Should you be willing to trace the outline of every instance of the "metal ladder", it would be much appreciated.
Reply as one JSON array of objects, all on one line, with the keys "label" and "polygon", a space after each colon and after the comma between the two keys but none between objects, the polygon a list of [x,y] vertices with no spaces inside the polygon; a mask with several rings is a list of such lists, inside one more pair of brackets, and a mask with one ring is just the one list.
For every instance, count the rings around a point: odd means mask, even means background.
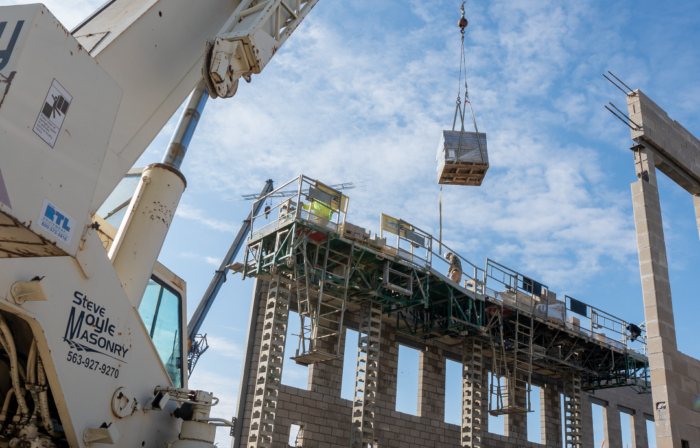
[{"label": "metal ladder", "polygon": [[565,447],[580,448],[582,445],[582,426],[581,389],[581,381],[580,376],[576,374],[572,374],[568,379],[566,386],[565,403]]},{"label": "metal ladder", "polygon": [[262,448],[273,447],[273,438],[281,381],[289,312],[289,307],[292,291],[292,281],[278,273],[273,276],[269,284],[268,296],[265,305],[261,345],[255,387],[255,391],[248,442],[248,448]]},{"label": "metal ladder", "polygon": [[483,342],[479,340],[474,339],[463,347],[462,413],[461,438],[461,446],[471,448],[481,448],[483,421],[486,416],[482,414],[483,406],[483,401],[486,397],[483,382]]},{"label": "metal ladder", "polygon": [[346,306],[347,294],[354,249],[354,243],[351,247],[350,254],[346,254],[330,249],[330,235],[324,245],[306,242],[302,246],[304,264],[303,269],[296,280],[299,304],[299,313],[302,320],[299,345],[296,355],[292,359],[299,364],[306,365],[339,357],[342,326]]},{"label": "metal ladder", "polygon": [[374,436],[375,414],[377,401],[381,326],[381,306],[368,301],[361,304],[359,331],[357,364],[356,368],[355,389],[353,401],[351,435],[351,448],[365,448],[374,444]]},{"label": "metal ladder", "polygon": [[531,388],[532,364],[534,351],[533,342],[533,328],[534,324],[532,314],[525,316],[525,320],[521,321],[521,316],[519,311],[516,319],[512,371],[512,382],[509,378],[508,384],[510,389],[512,383],[512,390],[508,393],[513,397],[512,406],[519,407],[519,403],[515,401],[524,394],[526,398],[525,409],[520,412],[531,412],[531,407],[530,396]]},{"label": "metal ladder", "polygon": [[[533,340],[533,330],[534,320],[532,315],[524,317],[527,323],[521,321],[519,314],[516,316],[514,338],[510,341],[513,350],[506,350],[506,342],[504,334],[503,310],[502,306],[498,326],[500,343],[498,353],[495,344],[492,345],[493,369],[490,388],[489,413],[495,416],[507,414],[517,414],[531,412],[531,404],[530,397],[531,387],[532,363],[534,351]],[[525,396],[525,403],[519,403],[519,397]]]}]

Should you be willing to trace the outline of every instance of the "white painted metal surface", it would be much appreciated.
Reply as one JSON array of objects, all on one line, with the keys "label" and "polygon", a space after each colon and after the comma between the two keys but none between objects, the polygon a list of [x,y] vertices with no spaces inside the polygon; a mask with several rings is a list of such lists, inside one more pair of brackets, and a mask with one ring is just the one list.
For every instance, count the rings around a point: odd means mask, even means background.
[{"label": "white painted metal surface", "polygon": [[260,73],[281,46],[291,35],[305,17],[319,0],[243,0],[224,25],[214,41],[211,58],[209,58],[209,71],[210,79],[217,96],[226,98],[235,94],[240,76],[250,81],[251,75]]},{"label": "white painted metal surface", "polygon": [[[9,366],[0,365],[3,392],[13,387],[12,414],[0,413],[0,427],[12,446],[56,446],[64,437],[72,448],[109,444],[128,448],[142,446],[212,447],[216,426],[231,426],[231,422],[209,418],[210,407],[218,402],[210,392],[181,389],[177,369],[186,388],[185,283],[156,262],[185,185],[184,176],[174,167],[158,163],[147,168],[118,233],[94,214],[204,74],[209,81],[211,54],[205,52],[218,31],[226,35],[219,38],[237,48],[238,61],[220,53],[218,70],[231,81],[260,72],[318,0],[257,2],[230,0],[112,0],[70,34],[43,5],[0,7],[0,298],[0,349],[9,357]],[[166,286],[173,288],[169,300],[175,304],[164,342],[157,337],[158,321],[138,314],[147,285],[158,293],[147,297],[159,311]],[[154,393],[165,391],[174,398],[155,404]],[[193,417],[183,410],[187,404],[195,405]]]},{"label": "white painted metal surface", "polygon": [[108,162],[100,175],[100,181],[90,206],[90,211],[95,212],[190,93],[201,77],[205,45],[208,39],[213,38],[238,5],[237,0],[209,0],[205,2],[188,0],[120,0],[111,4],[91,20],[75,31],[74,35],[88,46],[87,36],[105,34],[105,38],[90,51],[96,60],[124,90],[106,158]]},{"label": "white painted metal surface", "polygon": [[[121,89],[42,4],[1,7],[0,22],[8,23],[0,41],[7,46],[15,31],[19,30],[13,47],[0,70],[0,167],[3,183],[0,188],[6,192],[7,200],[0,202],[0,211],[12,217],[57,248],[53,253],[75,256],[90,215],[89,204],[93,195],[122,93]],[[9,238],[17,244],[4,244],[5,256],[28,254],[45,255],[36,248],[41,239],[29,232],[23,232],[18,228]]]},{"label": "white painted metal surface", "polygon": [[138,308],[170,226],[180,199],[185,189],[184,177],[176,169],[163,164],[152,164],[145,169],[135,194],[127,210],[125,218],[110,249],[109,256],[124,289],[134,307]]},{"label": "white painted metal surface", "polygon": [[152,446],[177,439],[180,423],[169,414],[174,410],[174,404],[165,412],[147,412],[139,411],[128,417],[120,419],[113,414],[111,404],[113,395],[118,388],[127,385],[141,403],[145,403],[157,385],[171,385],[170,379],[136,310],[128,300],[106,254],[95,262],[95,275],[89,280],[82,276],[71,257],[0,259],[0,284],[3,288],[18,281],[26,281],[38,276],[44,278],[41,282],[47,298],[44,302],[25,302],[22,306],[0,299],[0,310],[17,315],[28,323],[37,337],[38,348],[68,441],[73,447],[84,447],[83,432],[88,428],[98,428],[104,423],[112,423],[119,434],[119,446],[129,447],[140,446],[143,441]]}]

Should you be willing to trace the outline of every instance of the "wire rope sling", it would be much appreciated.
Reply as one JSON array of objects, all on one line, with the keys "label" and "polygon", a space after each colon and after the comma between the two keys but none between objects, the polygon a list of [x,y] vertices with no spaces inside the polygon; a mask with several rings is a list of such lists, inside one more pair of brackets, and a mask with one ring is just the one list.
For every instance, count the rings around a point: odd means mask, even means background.
[{"label": "wire rope sling", "polygon": [[[438,185],[462,185],[477,186],[481,185],[489,166],[486,139],[486,133],[479,133],[469,96],[466,72],[467,68],[464,42],[465,32],[468,23],[465,17],[464,2],[461,6],[461,17],[458,22],[461,34],[461,44],[460,67],[457,98],[452,130],[443,130],[437,152]],[[468,104],[475,132],[467,132],[465,128],[466,110]],[[461,99],[463,74],[464,76],[464,103]],[[460,124],[459,130],[456,125]]]}]

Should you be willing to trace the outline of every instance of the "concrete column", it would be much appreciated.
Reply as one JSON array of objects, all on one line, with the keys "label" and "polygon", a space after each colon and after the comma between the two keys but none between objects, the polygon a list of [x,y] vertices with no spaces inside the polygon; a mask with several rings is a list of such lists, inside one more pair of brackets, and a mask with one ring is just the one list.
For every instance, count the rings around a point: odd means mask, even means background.
[{"label": "concrete column", "polygon": [[592,404],[589,399],[589,395],[586,393],[581,393],[581,419],[582,441],[582,448],[599,448],[594,446],[594,434],[593,419]]},{"label": "concrete column", "polygon": [[398,353],[399,349],[398,345],[393,339],[394,334],[389,332],[383,327],[381,336],[380,349],[378,399],[380,406],[388,410],[395,410],[396,405],[397,385],[398,363]]},{"label": "concrete column", "polygon": [[439,349],[434,347],[428,347],[428,349],[421,351],[419,356],[418,401],[417,405],[418,409],[418,416],[425,417],[440,421],[444,421],[445,398],[445,361],[439,352]]},{"label": "concrete column", "polygon": [[[526,414],[508,414],[504,415],[505,427],[504,435],[515,440],[527,441],[527,419]],[[507,402],[512,399],[514,399],[517,406],[522,407],[527,407],[527,399],[526,392],[515,389],[515,397],[511,398],[510,395],[504,404],[508,405]]]},{"label": "concrete column", "polygon": [[[675,397],[683,395],[680,390],[682,386],[680,376],[673,371],[674,358],[678,358],[671,293],[660,205],[653,154],[643,147],[634,151],[636,173],[640,180],[632,184],[632,191],[640,268],[648,340],[648,344],[655,418],[655,425],[658,448],[681,448],[680,430],[679,425],[687,411],[679,406]],[[672,416],[675,422],[672,427]]]},{"label": "concrete column", "polygon": [[308,390],[330,397],[339,398],[341,394],[343,367],[343,362],[345,343],[345,329],[343,329],[340,337],[339,358],[328,361],[315,363],[309,366]]},{"label": "concrete column", "polygon": [[489,373],[484,367],[483,371],[482,382],[482,387],[483,395],[482,393],[481,423],[481,427],[483,438],[489,431],[489,412],[488,414],[489,405],[488,405],[490,397],[489,384]]},{"label": "concrete column", "polygon": [[541,443],[548,447],[562,447],[562,429],[560,392],[551,384],[545,384],[540,389],[541,436]]},{"label": "concrete column", "polygon": [[266,299],[268,293],[269,283],[265,281],[257,283],[253,294],[259,294],[258,306],[257,310],[250,310],[255,316],[251,316],[250,323],[255,322],[256,329],[254,335],[251,332],[252,340],[252,350],[245,356],[250,356],[250,366],[248,370],[249,374],[247,384],[242,387],[239,393],[243,393],[245,402],[242,421],[237,422],[237,426],[241,428],[241,437],[232,441],[232,448],[238,447],[243,448],[248,447],[248,436],[250,425],[250,420],[255,391],[256,374],[258,369],[259,356],[262,339],[262,330],[265,312]]},{"label": "concrete column", "polygon": [[648,448],[648,443],[646,427],[646,419],[641,412],[637,411],[637,413],[631,417],[631,435],[633,446],[636,448]]},{"label": "concrete column", "polygon": [[375,445],[379,447],[390,447],[395,442],[396,434],[390,431],[388,425],[383,424],[396,412],[397,380],[398,368],[398,358],[399,346],[395,341],[395,329],[386,325],[382,324],[380,344],[377,404],[376,404],[377,409],[375,413],[376,427],[374,434],[375,440]]},{"label": "concrete column", "polygon": [[611,404],[611,405],[603,407],[603,417],[605,440],[605,446],[611,448],[622,448],[622,439],[621,426],[620,413],[616,406]]},{"label": "concrete column", "polygon": [[672,305],[665,244],[656,175],[652,154],[647,154],[646,149],[635,151],[635,166],[641,179],[632,184],[632,191],[640,268],[649,344],[662,345],[666,348],[675,350],[676,346],[675,328]]}]

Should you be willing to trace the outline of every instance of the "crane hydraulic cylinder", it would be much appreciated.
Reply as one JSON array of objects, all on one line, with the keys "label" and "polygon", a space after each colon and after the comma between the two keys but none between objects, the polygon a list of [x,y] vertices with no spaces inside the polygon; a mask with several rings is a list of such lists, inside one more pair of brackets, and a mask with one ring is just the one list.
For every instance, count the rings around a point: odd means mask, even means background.
[{"label": "crane hydraulic cylinder", "polygon": [[152,273],[181,197],[186,187],[186,179],[178,169],[168,164],[156,163],[145,168],[138,186],[110,250],[109,257],[126,293],[134,307],[138,308]]}]

